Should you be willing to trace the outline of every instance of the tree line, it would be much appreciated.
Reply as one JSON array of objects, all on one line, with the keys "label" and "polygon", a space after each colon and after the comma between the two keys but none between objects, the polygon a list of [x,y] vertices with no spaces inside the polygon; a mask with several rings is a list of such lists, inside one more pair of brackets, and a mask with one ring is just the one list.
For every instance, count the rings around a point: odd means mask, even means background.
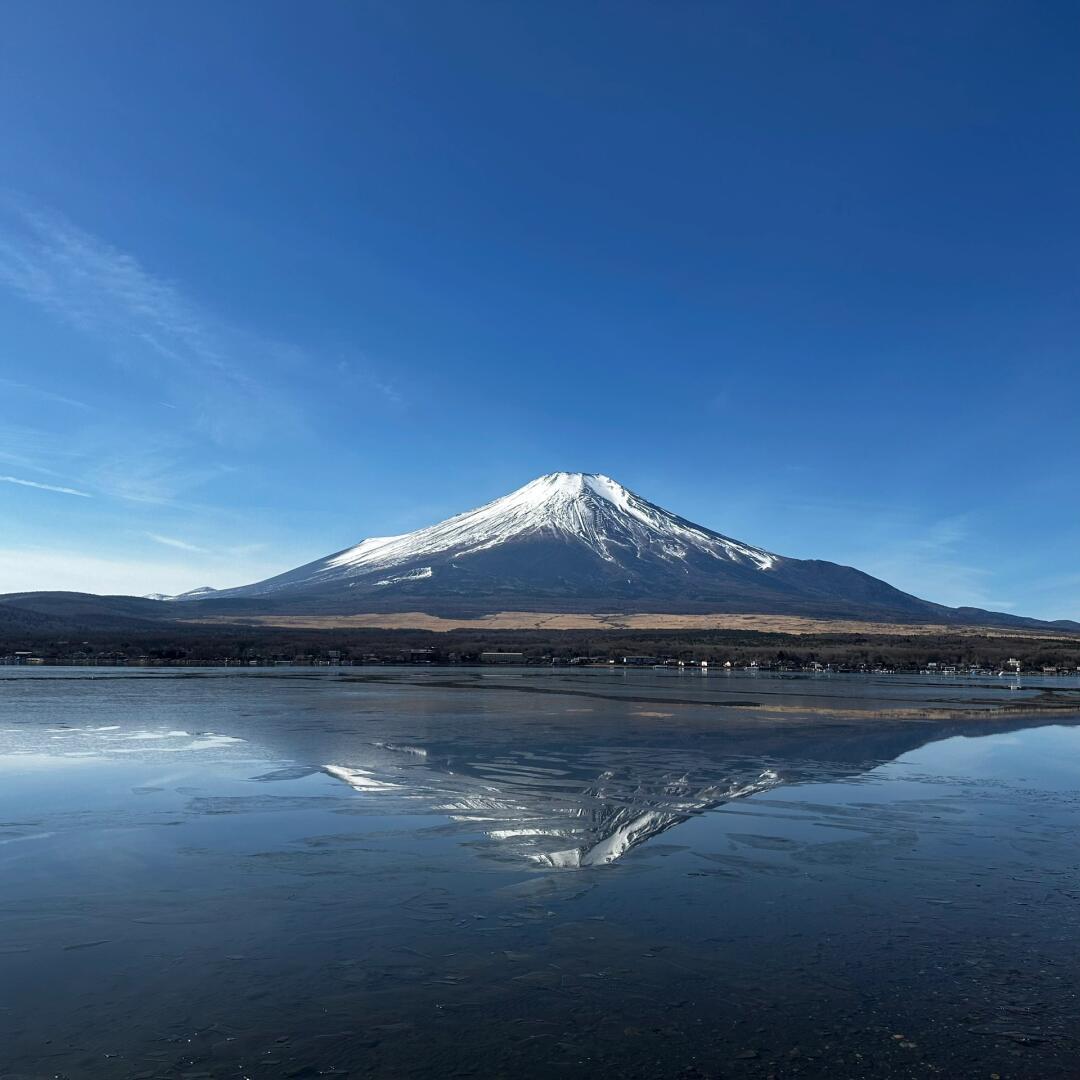
[{"label": "tree line", "polygon": [[805,667],[815,664],[837,667],[918,670],[932,663],[962,667],[999,668],[1010,658],[1019,659],[1027,670],[1051,666],[1071,670],[1080,667],[1080,638],[1010,637],[968,634],[820,634],[802,635],[739,630],[650,631],[455,630],[443,633],[421,630],[309,630],[277,628],[175,626],[130,627],[80,634],[35,633],[30,627],[0,630],[0,657],[28,651],[45,659],[64,662],[148,659],[167,663],[286,662],[301,658],[312,663],[339,658],[342,662],[477,663],[484,652],[520,652],[526,663],[547,663],[589,656],[604,661],[630,655],[697,663],[723,664]]}]

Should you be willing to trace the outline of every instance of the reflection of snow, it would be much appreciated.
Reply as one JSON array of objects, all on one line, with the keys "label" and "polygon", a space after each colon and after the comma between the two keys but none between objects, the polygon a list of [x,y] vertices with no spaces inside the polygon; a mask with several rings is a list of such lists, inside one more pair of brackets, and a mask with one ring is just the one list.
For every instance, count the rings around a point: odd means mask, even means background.
[{"label": "reflection of snow", "polygon": [[331,776],[344,781],[356,790],[363,791],[375,791],[391,789],[396,789],[400,785],[374,779],[369,773],[363,770],[334,765],[326,765],[323,770]]},{"label": "reflection of snow", "polygon": [[179,747],[164,747],[159,749],[176,750],[197,750],[214,748],[236,743],[241,743],[245,741],[239,738],[207,732],[202,734],[198,739],[188,745]]},{"label": "reflection of snow", "polygon": [[583,846],[555,852],[534,854],[533,860],[545,865],[561,868],[573,868],[605,865],[616,861],[634,847],[684,821],[692,815],[775,786],[781,782],[778,774],[771,770],[765,770],[756,781],[739,786],[734,785],[724,792],[708,789],[698,793],[696,799],[692,796],[676,808],[665,810],[650,810],[640,813],[631,807],[624,807],[609,818],[599,839]]},{"label": "reflection of snow", "polygon": [[[640,757],[624,760],[616,770],[605,770],[592,779],[573,779],[571,770],[528,758],[501,757],[493,761],[441,759],[419,748],[378,744],[365,754],[363,766],[327,765],[322,770],[361,793],[381,793],[422,803],[426,811],[446,814],[451,820],[498,843],[505,852],[545,867],[573,869],[613,864],[633,848],[698,814],[778,785],[783,781],[773,769],[752,772],[749,777],[726,772],[716,776],[698,762],[689,775],[675,766],[675,759]],[[403,751],[414,759],[410,761],[388,751]]]},{"label": "reflection of snow", "polygon": [[31,749],[13,749],[0,753],[0,772],[9,769],[24,772],[29,769],[50,770],[64,768],[71,768],[100,763],[106,759],[97,754],[87,752],[41,753]]},{"label": "reflection of snow", "polygon": [[21,842],[46,839],[55,835],[54,831],[41,833],[17,836],[0,839],[0,846]]},{"label": "reflection of snow", "polygon": [[515,829],[496,829],[487,831],[487,835],[494,839],[507,839],[520,836],[545,836],[552,835],[550,830],[539,829],[535,828],[519,828]]},{"label": "reflection of snow", "polygon": [[195,732],[177,729],[125,729],[119,725],[37,729],[25,728],[0,733],[18,735],[17,741],[5,739],[0,749],[0,764],[7,757],[34,757],[55,764],[61,761],[107,761],[119,755],[151,756],[222,749],[246,742],[241,738],[209,731]]},{"label": "reflection of snow", "polygon": [[426,749],[419,747],[382,742],[376,742],[372,744],[378,748],[411,755],[419,757],[426,757],[428,753]]},{"label": "reflection of snow", "polygon": [[157,740],[171,738],[191,738],[189,731],[176,731],[161,732],[139,731],[126,735],[116,737],[124,741],[134,741]]},{"label": "reflection of snow", "polygon": [[[120,731],[121,725],[109,725],[107,726],[79,727],[67,726],[45,729],[46,733],[54,734],[72,735],[82,733],[94,733]],[[14,731],[19,729],[8,729]]]},{"label": "reflection of snow", "polygon": [[[154,752],[183,752],[218,748],[232,744],[242,743],[246,740],[235,737],[208,732],[204,732],[193,738],[192,742],[181,745],[155,746],[151,748]],[[137,733],[129,737],[138,740],[150,740],[181,737],[192,737],[186,732],[155,733]],[[141,753],[145,750],[141,747],[108,747],[110,753],[126,754]]]}]

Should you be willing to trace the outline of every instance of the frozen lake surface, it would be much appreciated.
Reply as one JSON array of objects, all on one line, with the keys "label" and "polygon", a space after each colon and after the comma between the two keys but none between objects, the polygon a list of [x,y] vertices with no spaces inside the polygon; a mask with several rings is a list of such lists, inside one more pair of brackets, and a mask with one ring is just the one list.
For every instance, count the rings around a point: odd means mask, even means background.
[{"label": "frozen lake surface", "polygon": [[472,669],[0,669],[0,1077],[412,1077],[1076,1077],[1080,1069],[1080,736],[1073,716],[969,718],[972,706],[1073,689],[1077,680],[1031,681],[835,676],[709,676],[660,670]]}]

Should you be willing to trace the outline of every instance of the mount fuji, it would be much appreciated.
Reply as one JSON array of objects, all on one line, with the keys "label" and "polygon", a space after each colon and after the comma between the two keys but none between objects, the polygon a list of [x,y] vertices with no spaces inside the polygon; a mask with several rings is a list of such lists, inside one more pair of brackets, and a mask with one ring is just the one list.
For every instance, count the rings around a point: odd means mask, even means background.
[{"label": "mount fuji", "polygon": [[300,616],[430,616],[465,619],[510,612],[543,626],[547,615],[622,616],[765,615],[894,623],[1080,630],[1080,624],[1064,620],[1052,623],[973,608],[950,608],[908,594],[855,568],[821,560],[786,557],[698,525],[644,499],[605,475],[560,471],[540,477],[494,502],[404,535],[371,538],[275,577],[237,588],[217,590],[207,587],[172,596],[132,597],[50,592],[0,595],[0,625],[35,628],[144,625],[148,622],[244,621],[249,617]]},{"label": "mount fuji", "polygon": [[783,614],[825,617],[974,622],[967,609],[952,609],[922,600],[858,570],[825,561],[787,558],[700,526],[660,507],[601,474],[558,472],[545,475],[486,505],[405,535],[372,538],[283,574],[247,586],[174,600],[201,599],[201,606],[223,609],[238,601],[266,610],[331,614],[422,611],[432,614],[470,615],[506,611],[605,613],[626,612]]}]

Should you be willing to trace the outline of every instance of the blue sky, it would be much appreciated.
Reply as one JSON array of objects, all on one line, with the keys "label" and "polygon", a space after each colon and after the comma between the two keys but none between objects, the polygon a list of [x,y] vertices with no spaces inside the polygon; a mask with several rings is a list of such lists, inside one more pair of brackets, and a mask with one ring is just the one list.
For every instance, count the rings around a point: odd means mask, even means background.
[{"label": "blue sky", "polygon": [[783,554],[852,563],[930,599],[1054,617],[1080,617],[1078,261],[1080,234],[1080,8],[1070,3],[409,3],[102,3],[8,0],[0,26],[0,592],[39,587],[138,592],[242,584],[372,536],[416,529],[556,469],[600,471],[695,521]]}]

